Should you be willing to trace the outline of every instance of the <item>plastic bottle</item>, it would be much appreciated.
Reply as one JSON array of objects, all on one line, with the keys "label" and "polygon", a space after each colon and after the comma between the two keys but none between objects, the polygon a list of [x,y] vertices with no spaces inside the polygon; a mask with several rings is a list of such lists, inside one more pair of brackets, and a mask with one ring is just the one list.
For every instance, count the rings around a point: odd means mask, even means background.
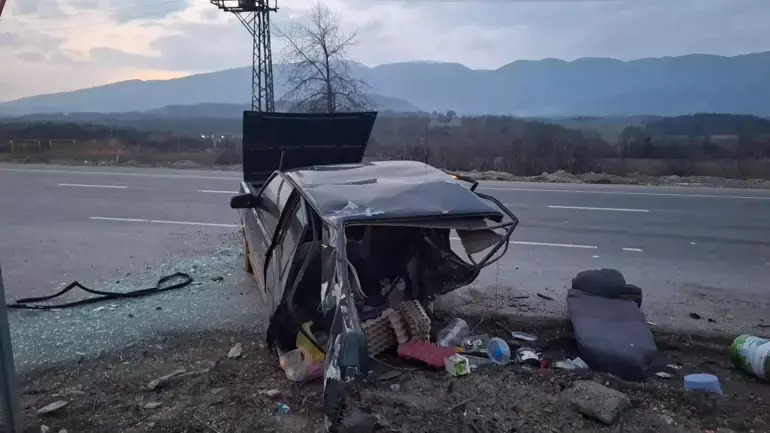
[{"label": "plastic bottle", "polygon": [[445,347],[452,347],[461,343],[462,339],[469,334],[469,325],[462,319],[456,318],[451,320],[447,327],[438,332],[437,339],[438,345]]},{"label": "plastic bottle", "polygon": [[496,337],[491,339],[490,339],[487,345],[487,350],[488,356],[491,361],[496,364],[505,365],[510,363],[511,358],[511,354],[509,345],[502,339]]},{"label": "plastic bottle", "polygon": [[764,339],[754,336],[744,334],[737,337],[734,341],[730,348],[730,360],[739,368],[761,379],[770,379],[770,340]]}]

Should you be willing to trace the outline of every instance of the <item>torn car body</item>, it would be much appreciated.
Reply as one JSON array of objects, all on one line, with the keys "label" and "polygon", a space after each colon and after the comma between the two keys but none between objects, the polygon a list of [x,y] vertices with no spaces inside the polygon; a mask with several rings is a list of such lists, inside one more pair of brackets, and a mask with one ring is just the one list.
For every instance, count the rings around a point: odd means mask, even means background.
[{"label": "torn car body", "polygon": [[[270,316],[266,342],[280,353],[296,348],[297,334],[302,334],[324,353],[325,411],[330,432],[338,429],[345,406],[346,384],[366,379],[373,368],[362,323],[406,302],[417,302],[427,307],[435,297],[474,282],[482,269],[502,257],[508,249],[509,239],[518,222],[515,216],[495,198],[475,192],[476,183],[414,161],[361,162],[376,113],[312,114],[246,112],[244,119],[244,177],[240,194],[231,200],[231,207],[239,210],[243,226],[246,269],[253,272]],[[310,333],[302,324],[312,323]]]}]

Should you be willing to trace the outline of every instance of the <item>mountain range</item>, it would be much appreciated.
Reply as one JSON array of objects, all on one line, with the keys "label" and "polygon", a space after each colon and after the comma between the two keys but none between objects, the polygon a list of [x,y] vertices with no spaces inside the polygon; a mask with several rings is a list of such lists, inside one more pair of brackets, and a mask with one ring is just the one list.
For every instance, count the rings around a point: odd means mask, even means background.
[{"label": "mountain range", "polygon": [[[474,70],[457,63],[423,62],[392,63],[372,67],[356,64],[352,72],[372,87],[372,98],[380,110],[407,111],[454,111],[460,114],[509,114],[521,116],[611,116],[652,115],[669,116],[703,112],[719,112],[770,116],[770,51],[729,57],[697,54],[674,57],[654,58],[625,61],[603,58],[583,58],[572,61],[550,59],[512,62],[494,70]],[[155,110],[168,106],[201,105],[197,108],[188,107],[187,111],[199,115],[223,112],[217,104],[247,104],[250,96],[251,67],[193,75],[177,79],[148,81],[132,80],[75,91],[28,97],[0,104],[0,114],[11,116],[35,113],[66,112],[121,112]],[[274,66],[276,98],[284,92],[285,65]]]}]

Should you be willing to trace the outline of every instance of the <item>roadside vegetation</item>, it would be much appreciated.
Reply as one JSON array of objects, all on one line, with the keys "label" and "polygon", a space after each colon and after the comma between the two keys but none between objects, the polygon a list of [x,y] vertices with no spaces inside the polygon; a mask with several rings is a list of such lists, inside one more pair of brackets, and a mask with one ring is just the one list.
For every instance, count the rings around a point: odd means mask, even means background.
[{"label": "roadside vegetation", "polygon": [[[708,114],[652,119],[642,124],[626,126],[615,139],[609,139],[591,125],[600,125],[599,120],[581,122],[580,129],[566,127],[552,122],[503,116],[458,117],[453,112],[397,114],[385,112],[380,115],[375,125],[368,151],[369,157],[375,159],[417,159],[444,168],[467,171],[492,171],[520,176],[532,176],[563,171],[571,174],[600,173],[623,176],[712,176],[740,179],[770,179],[770,120],[758,117],[726,114]],[[240,119],[143,117],[117,114],[96,116],[90,122],[83,116],[76,122],[66,121],[67,117],[50,115],[42,119],[29,118],[0,122],[0,161],[55,162],[66,160],[124,163],[161,164],[184,160],[203,165],[240,163],[239,139]]]}]

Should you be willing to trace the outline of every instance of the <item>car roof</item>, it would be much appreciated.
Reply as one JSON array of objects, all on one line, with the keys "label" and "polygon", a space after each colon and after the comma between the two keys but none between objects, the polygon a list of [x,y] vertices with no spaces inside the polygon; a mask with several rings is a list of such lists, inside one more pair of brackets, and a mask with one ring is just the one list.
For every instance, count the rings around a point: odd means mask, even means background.
[{"label": "car roof", "polygon": [[283,172],[302,192],[305,197],[316,209],[324,219],[337,226],[349,222],[391,220],[396,219],[462,217],[483,217],[502,218],[501,211],[448,174],[432,166],[416,161],[381,161],[365,163],[314,166]]}]

